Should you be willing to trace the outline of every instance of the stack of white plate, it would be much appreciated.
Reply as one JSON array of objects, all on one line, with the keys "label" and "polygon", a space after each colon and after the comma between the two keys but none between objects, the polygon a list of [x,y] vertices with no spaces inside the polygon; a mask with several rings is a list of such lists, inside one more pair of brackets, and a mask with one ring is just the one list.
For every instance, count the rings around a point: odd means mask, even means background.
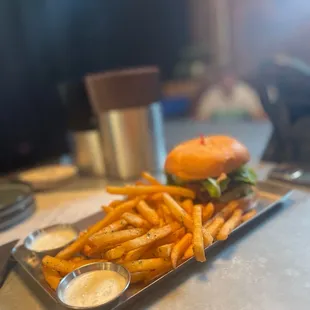
[{"label": "stack of white plate", "polygon": [[27,218],[32,215],[35,209],[35,202],[33,192],[30,186],[26,184],[14,182],[12,183],[0,183],[0,231],[7,229],[19,223]]}]

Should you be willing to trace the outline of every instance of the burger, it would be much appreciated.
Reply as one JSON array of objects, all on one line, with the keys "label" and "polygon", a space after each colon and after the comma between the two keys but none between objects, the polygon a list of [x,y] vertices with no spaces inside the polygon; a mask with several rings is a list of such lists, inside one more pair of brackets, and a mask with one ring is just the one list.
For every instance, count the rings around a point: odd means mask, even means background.
[{"label": "burger", "polygon": [[198,203],[215,202],[213,203],[224,204],[232,200],[241,200],[245,209],[253,202],[254,196],[254,187],[257,179],[254,171],[246,165],[250,159],[250,155],[246,147],[234,138],[227,136],[209,136],[198,138],[183,142],[171,150],[166,159],[165,164],[165,170],[168,184],[190,188],[196,193],[196,199]]}]

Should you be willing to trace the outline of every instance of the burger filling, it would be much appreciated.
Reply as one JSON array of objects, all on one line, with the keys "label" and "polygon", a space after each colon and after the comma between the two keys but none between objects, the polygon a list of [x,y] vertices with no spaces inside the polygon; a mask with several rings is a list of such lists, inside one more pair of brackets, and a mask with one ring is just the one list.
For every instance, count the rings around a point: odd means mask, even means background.
[{"label": "burger filling", "polygon": [[232,172],[227,175],[223,174],[217,178],[210,178],[202,180],[192,181],[185,181],[173,175],[167,174],[167,183],[170,185],[174,185],[186,187],[191,189],[196,192],[197,200],[204,202],[207,201],[213,201],[226,202],[232,200],[241,198],[247,196],[253,192],[252,188],[255,184],[257,179],[255,172],[251,168],[244,166]]}]

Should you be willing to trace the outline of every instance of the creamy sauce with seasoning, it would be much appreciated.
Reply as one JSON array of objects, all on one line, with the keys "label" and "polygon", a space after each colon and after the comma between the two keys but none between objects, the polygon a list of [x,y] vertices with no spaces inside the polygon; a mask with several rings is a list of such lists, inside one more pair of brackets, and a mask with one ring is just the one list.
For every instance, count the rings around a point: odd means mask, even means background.
[{"label": "creamy sauce with seasoning", "polygon": [[63,300],[67,305],[83,307],[92,307],[100,305],[112,300],[125,288],[126,284],[125,278],[116,272],[107,270],[98,270],[94,271],[88,272],[77,277],[71,281],[65,290]]},{"label": "creamy sauce with seasoning", "polygon": [[49,231],[38,236],[31,244],[31,249],[38,252],[43,251],[54,249],[65,245],[71,241],[73,241],[77,236],[76,232],[73,230],[69,228],[57,228],[57,229],[50,231]]}]

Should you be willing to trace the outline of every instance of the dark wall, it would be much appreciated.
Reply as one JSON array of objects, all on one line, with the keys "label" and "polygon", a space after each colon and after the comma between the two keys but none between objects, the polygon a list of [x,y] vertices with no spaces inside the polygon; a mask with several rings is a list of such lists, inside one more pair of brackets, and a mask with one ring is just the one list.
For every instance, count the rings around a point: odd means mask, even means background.
[{"label": "dark wall", "polygon": [[161,67],[163,80],[170,78],[180,50],[184,46],[188,43],[188,35],[187,0],[26,0],[1,0],[0,5],[0,118],[0,172],[29,164],[47,157],[57,155],[66,150],[64,112],[56,91],[56,85],[65,80],[82,77],[88,72],[139,65],[156,64]]}]

